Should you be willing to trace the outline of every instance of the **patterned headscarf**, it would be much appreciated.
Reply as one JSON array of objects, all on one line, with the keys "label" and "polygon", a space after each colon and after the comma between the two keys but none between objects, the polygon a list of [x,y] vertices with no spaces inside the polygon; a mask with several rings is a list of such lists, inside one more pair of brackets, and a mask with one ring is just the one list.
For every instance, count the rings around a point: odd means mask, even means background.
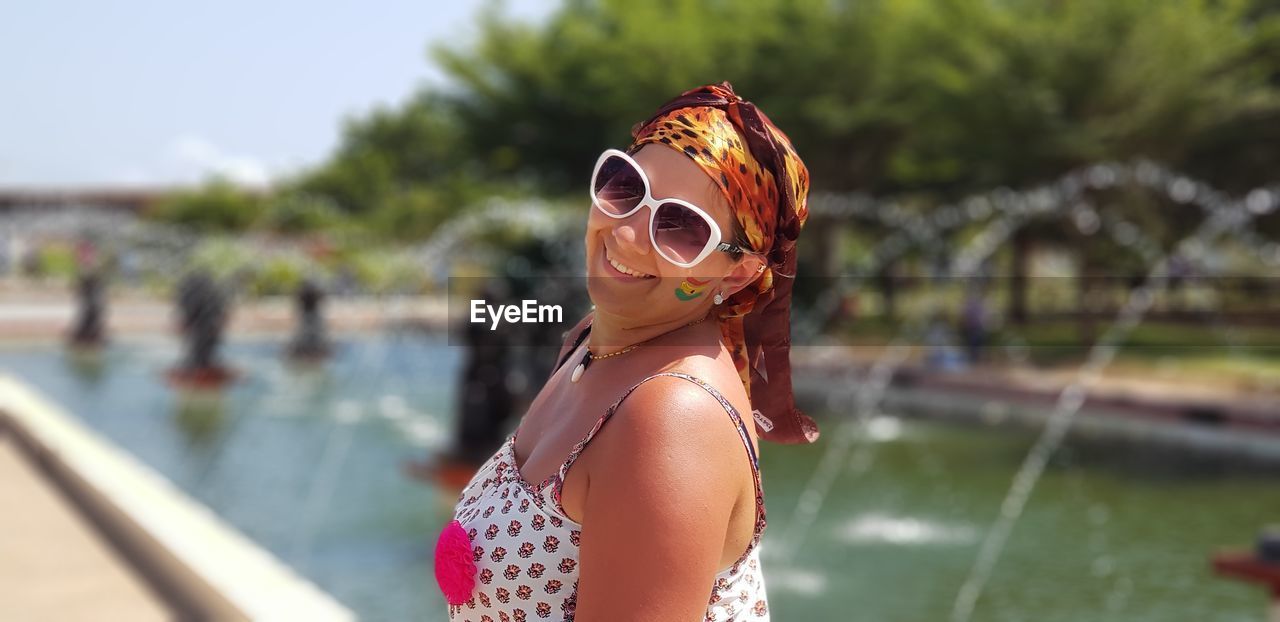
[{"label": "patterned headscarf", "polygon": [[724,196],[746,235],[749,248],[766,256],[766,269],[750,284],[729,298],[717,309],[721,328],[752,406],[759,433],[764,439],[781,443],[804,443],[816,441],[819,432],[814,421],[795,406],[790,371],[790,299],[796,268],[795,242],[807,217],[808,171],[784,133],[751,103],[738,96],[728,81],[692,89],[663,105],[651,118],[632,127],[632,154],[646,144],[661,143],[686,154],[710,176]]}]

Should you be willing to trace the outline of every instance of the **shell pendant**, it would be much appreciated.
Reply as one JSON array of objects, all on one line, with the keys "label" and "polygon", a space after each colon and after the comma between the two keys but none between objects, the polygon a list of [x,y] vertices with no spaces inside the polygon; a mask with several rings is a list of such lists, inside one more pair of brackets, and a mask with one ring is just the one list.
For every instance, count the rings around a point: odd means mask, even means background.
[{"label": "shell pendant", "polygon": [[593,358],[588,350],[577,365],[572,371],[570,379],[572,383],[577,383],[581,378],[587,366],[592,362]]}]

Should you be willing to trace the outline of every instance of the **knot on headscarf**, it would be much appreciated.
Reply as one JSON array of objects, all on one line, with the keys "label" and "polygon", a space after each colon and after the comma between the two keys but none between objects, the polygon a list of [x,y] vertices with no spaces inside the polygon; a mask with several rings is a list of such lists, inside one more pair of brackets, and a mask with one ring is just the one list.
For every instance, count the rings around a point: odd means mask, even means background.
[{"label": "knot on headscarf", "polygon": [[811,443],[819,437],[816,424],[795,406],[790,373],[790,301],[796,270],[795,243],[807,218],[808,172],[785,134],[756,106],[737,95],[728,81],[689,90],[660,107],[654,115],[632,127],[632,154],[645,144],[660,143],[687,154],[709,175],[723,194],[747,239],[748,248],[765,256],[765,269],[754,281],[727,299],[717,310],[722,331],[752,405],[754,417],[761,437],[779,443]]}]

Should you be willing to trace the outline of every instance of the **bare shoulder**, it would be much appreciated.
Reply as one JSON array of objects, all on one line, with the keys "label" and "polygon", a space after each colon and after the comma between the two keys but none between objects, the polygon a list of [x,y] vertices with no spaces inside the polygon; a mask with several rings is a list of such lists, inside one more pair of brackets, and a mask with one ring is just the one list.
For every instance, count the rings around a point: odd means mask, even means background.
[{"label": "bare shoulder", "polygon": [[581,619],[634,619],[635,612],[645,612],[645,619],[694,619],[705,613],[707,586],[712,584],[724,557],[731,521],[741,496],[742,442],[719,400],[701,386],[678,376],[660,375],[645,381],[624,398],[583,455],[590,455],[583,515],[578,613]]},{"label": "bare shoulder", "polygon": [[[580,550],[579,619],[605,620],[636,619],[694,619],[705,612],[707,587],[713,583],[724,553],[724,545],[738,495],[733,484],[737,464],[730,458],[732,443],[741,444],[717,400],[699,386],[679,377],[659,376],[642,383],[624,399],[588,447],[584,459],[590,454]],[[645,618],[633,617],[643,611]]]},{"label": "bare shoulder", "polygon": [[681,361],[678,366],[680,370],[703,381],[713,388],[730,403],[738,413],[746,419],[750,419],[750,402],[746,391],[736,368],[724,353],[725,359],[712,359],[704,357],[688,358]]},{"label": "bare shoulder", "polygon": [[[685,481],[696,479],[699,489],[710,483],[732,483],[738,472],[742,441],[720,402],[708,391],[687,379],[663,375],[644,381],[621,402],[608,423],[592,442],[602,445],[591,468],[593,481],[599,477],[668,477]],[[676,483],[668,481],[664,487],[668,490]],[[697,478],[688,478],[688,473],[698,473]]]}]

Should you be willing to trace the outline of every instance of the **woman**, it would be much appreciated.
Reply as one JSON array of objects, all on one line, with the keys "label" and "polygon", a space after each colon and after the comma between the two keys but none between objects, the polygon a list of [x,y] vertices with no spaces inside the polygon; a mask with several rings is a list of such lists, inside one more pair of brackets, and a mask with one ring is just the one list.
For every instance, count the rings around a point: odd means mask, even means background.
[{"label": "woman", "polygon": [[[635,126],[629,151],[605,150],[593,171],[586,237],[588,288],[595,310],[571,331],[557,367],[515,431],[465,488],[436,548],[436,573],[453,620],[509,622],[528,620],[629,621],[768,620],[768,606],[759,558],[759,540],[766,523],[756,455],[759,437],[783,443],[813,442],[817,426],[794,407],[788,358],[790,290],[795,273],[794,245],[807,214],[808,173],[784,134],[726,82],[694,89],[667,103],[649,120]],[[754,427],[741,413],[753,414]]]}]

